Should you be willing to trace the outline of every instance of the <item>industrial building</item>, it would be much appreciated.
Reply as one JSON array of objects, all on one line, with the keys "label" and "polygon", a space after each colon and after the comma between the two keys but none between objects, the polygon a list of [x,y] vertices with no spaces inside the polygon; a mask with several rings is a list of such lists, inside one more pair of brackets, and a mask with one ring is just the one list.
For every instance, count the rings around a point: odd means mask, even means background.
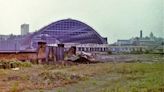
[{"label": "industrial building", "polygon": [[84,23],[77,20],[69,19],[65,19],[63,20],[59,20],[61,21],[54,22],[42,28],[37,32],[34,33],[28,37],[27,38],[25,41],[26,43],[29,39],[30,40],[31,48],[35,48],[38,41],[39,40],[43,39],[48,43],[46,44],[61,43],[75,43],[86,44],[90,43],[95,44],[107,44],[107,40],[99,35],[93,28]]},{"label": "industrial building", "polygon": [[75,46],[77,48],[76,51],[80,53],[80,52],[85,51],[83,52],[102,53],[106,53],[110,51],[114,53],[127,52],[125,53],[138,52],[144,52],[148,50],[152,50],[157,48],[159,49],[164,48],[162,44],[163,42],[164,44],[164,40],[163,38],[155,37],[151,31],[150,36],[143,37],[143,32],[141,29],[140,34],[138,37],[134,37],[130,39],[121,39],[116,42],[117,43],[111,44],[109,45],[106,37],[103,37],[99,34],[90,26],[80,21],[72,19],[65,19],[54,22],[53,22],[43,27],[37,31],[33,33],[29,33],[29,24],[25,24],[21,25],[21,35],[4,35],[6,36],[1,35],[0,38],[0,50],[1,52],[6,51],[13,51],[11,52],[18,51],[33,51],[37,49],[39,40],[40,41],[45,41],[47,46],[51,47],[57,46],[57,44],[64,44],[64,50],[68,50],[71,46]]},{"label": "industrial building", "polygon": [[22,24],[21,27],[21,35],[27,35],[29,32],[29,24]]},{"label": "industrial building", "polygon": [[144,52],[142,53],[149,51],[153,51],[151,52],[156,51],[154,52],[160,51],[158,52],[164,51],[161,49],[164,49],[164,44],[163,46],[164,40],[164,39],[159,37],[154,36],[152,32],[151,32],[149,36],[143,37],[143,32],[141,29],[140,34],[140,36],[138,37],[134,37],[130,39],[117,40],[117,42],[113,44],[112,43],[109,47],[110,51],[112,51],[114,53],[129,53],[133,52],[137,53],[140,52],[138,53]]},{"label": "industrial building", "polygon": [[63,19],[65,20],[60,20],[56,22],[51,23],[46,26],[43,27],[37,31],[33,33],[29,33],[29,26],[30,25],[26,24],[21,25],[21,35],[15,35],[9,36],[9,38],[4,40],[0,40],[0,59],[4,59],[2,58],[8,59],[15,58],[19,60],[28,60],[32,61],[35,60],[48,61],[46,62],[53,61],[57,61],[64,60],[64,56],[66,52],[68,55],[67,57],[69,57],[69,53],[70,48],[75,47],[75,49],[73,49],[73,52],[81,53],[82,52],[101,53],[107,53],[109,49],[108,48],[109,46],[107,42],[107,38],[105,38],[99,35],[93,28],[86,24],[80,21],[71,19]]},{"label": "industrial building", "polygon": [[[42,41],[44,40],[48,46],[58,44],[67,44],[66,47],[69,45],[72,46],[78,46],[77,51],[92,51],[103,52],[107,52],[108,50],[108,45],[107,38],[100,36],[93,28],[86,24],[80,21],[72,19],[64,19],[54,22],[53,22],[43,27],[37,31],[33,33],[29,33],[29,24],[22,24],[21,27],[21,35],[12,37],[12,39],[2,40],[0,42],[0,51],[22,51],[35,50],[38,46],[38,42],[42,40]],[[4,43],[6,44],[3,44]]]}]

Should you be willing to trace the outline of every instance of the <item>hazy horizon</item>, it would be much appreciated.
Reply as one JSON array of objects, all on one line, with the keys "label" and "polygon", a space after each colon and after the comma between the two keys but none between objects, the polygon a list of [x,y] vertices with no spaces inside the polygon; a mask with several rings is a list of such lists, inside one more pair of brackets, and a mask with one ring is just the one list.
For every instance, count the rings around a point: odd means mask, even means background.
[{"label": "hazy horizon", "polygon": [[83,22],[94,28],[100,35],[104,37],[108,37],[108,42],[110,43],[114,42],[118,39],[128,39],[132,37],[139,36],[140,29],[141,30],[143,30],[143,36],[149,36],[150,32],[153,32],[155,36],[159,37],[163,37],[164,35],[164,1],[162,0],[122,0],[124,1],[116,0],[76,0],[35,0],[0,0],[0,9],[1,13],[0,18],[0,34],[20,34],[20,25],[24,23],[30,24],[30,32],[33,32],[40,29],[46,25],[59,20],[70,18],[78,20]]}]

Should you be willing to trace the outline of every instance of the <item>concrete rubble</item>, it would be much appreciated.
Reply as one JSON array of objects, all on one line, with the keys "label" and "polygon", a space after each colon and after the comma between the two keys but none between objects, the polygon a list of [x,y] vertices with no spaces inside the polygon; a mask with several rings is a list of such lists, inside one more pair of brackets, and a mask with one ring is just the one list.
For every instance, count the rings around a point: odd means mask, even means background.
[{"label": "concrete rubble", "polygon": [[70,48],[67,53],[66,55],[67,55],[65,59],[67,61],[71,61],[75,63],[87,64],[94,63],[98,63],[94,57],[92,53],[82,52],[80,54],[76,54],[75,50],[77,49]]}]

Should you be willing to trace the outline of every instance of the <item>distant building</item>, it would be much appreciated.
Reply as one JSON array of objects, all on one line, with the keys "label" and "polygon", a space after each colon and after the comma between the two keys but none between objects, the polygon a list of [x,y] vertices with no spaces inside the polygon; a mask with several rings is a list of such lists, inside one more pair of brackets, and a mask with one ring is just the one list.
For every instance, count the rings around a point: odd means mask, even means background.
[{"label": "distant building", "polygon": [[72,19],[63,19],[65,20],[60,20],[52,23],[42,28],[41,29],[34,33],[23,41],[23,44],[27,43],[31,48],[36,48],[37,46],[37,42],[42,39],[42,40],[46,40],[47,44],[64,43],[75,43],[86,44],[90,43],[95,44],[107,44],[107,39],[105,39],[96,32],[93,28],[86,24],[80,21]]},{"label": "distant building", "polygon": [[128,45],[126,46],[111,46],[113,45],[109,46],[109,50],[113,52],[111,53],[133,53],[140,52],[144,52],[149,48],[146,46],[131,46],[133,45],[129,46]]},{"label": "distant building", "polygon": [[129,40],[117,40],[117,41],[116,45],[120,46],[125,45],[129,45],[133,44],[133,41]]},{"label": "distant building", "polygon": [[163,47],[164,49],[164,45],[161,44],[164,42],[164,38],[162,38],[154,36],[155,35],[151,32],[149,36],[148,38],[148,36],[144,37],[143,36],[142,30],[141,29],[139,37],[136,37],[129,39],[124,40],[120,39],[122,40],[117,40],[117,42],[113,44],[110,45],[110,50],[113,52],[119,53],[122,52],[129,52],[127,53],[134,52],[138,52],[142,51],[143,52],[147,50],[151,50],[151,51],[155,50],[160,47],[160,48]]},{"label": "distant building", "polygon": [[0,41],[2,40],[6,40],[11,37],[10,36],[10,35],[0,35]]},{"label": "distant building", "polygon": [[[80,21],[72,19],[63,19],[65,20],[60,20],[49,24],[49,25],[43,27],[39,30],[33,33],[29,33],[29,24],[22,24],[21,27],[21,36],[12,36],[6,41],[1,41],[0,46],[0,51],[5,51],[9,50],[16,51],[23,50],[37,49],[38,45],[38,41],[39,42],[42,40],[44,40],[48,46],[51,45],[49,46],[56,44],[61,44],[59,43],[65,44],[66,47],[64,48],[67,48],[67,46],[75,46],[77,47],[77,51],[82,52],[80,51],[91,52],[101,52],[107,52],[109,47],[107,42],[107,38],[103,37],[99,34],[93,28],[86,24]],[[3,44],[4,43],[6,44]]]},{"label": "distant building", "polygon": [[27,35],[29,32],[29,24],[22,24],[21,27],[21,35]]},{"label": "distant building", "polygon": [[126,46],[124,45],[128,46],[126,45],[137,46],[148,46],[161,45],[161,44],[164,40],[163,38],[155,37],[152,32],[150,34],[148,38],[148,36],[144,37],[142,35],[142,29],[140,32],[140,37],[135,37],[130,39],[122,40],[116,40],[118,41],[114,44],[120,46]]}]

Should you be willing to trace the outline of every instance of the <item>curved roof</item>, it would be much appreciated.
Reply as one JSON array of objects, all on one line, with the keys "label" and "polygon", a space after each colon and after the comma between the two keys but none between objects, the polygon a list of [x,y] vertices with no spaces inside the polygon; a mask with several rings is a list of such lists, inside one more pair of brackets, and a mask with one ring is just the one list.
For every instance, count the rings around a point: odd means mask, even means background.
[{"label": "curved roof", "polygon": [[100,44],[105,44],[107,43],[93,28],[86,24],[77,20],[69,19],[65,19],[63,20],[59,20],[61,21],[54,22],[42,28],[37,32],[35,32],[32,34],[26,37],[22,44],[31,44],[35,43],[36,45],[37,41],[38,41],[43,39],[47,41],[46,42],[50,44],[55,43],[78,43],[85,44],[89,43]]},{"label": "curved roof", "polygon": [[40,29],[38,33],[41,34],[47,34],[52,37],[54,37],[62,43],[83,43],[81,44],[86,43],[92,43],[103,44],[107,42],[91,27],[84,23],[77,20],[69,19],[65,19],[63,20],[59,20],[61,21],[54,22],[46,26],[41,29]]}]

